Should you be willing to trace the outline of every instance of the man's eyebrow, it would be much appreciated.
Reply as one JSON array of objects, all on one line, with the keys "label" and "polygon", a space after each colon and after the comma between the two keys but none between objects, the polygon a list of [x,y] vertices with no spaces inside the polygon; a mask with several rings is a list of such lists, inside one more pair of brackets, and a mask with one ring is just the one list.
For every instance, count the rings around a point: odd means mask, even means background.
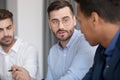
[{"label": "man's eyebrow", "polygon": [[14,24],[11,24],[6,27],[9,27],[13,25]]},{"label": "man's eyebrow", "polygon": [[51,19],[51,21],[57,20],[59,19],[53,18],[55,19]]},{"label": "man's eyebrow", "polygon": [[[6,28],[12,26],[14,24],[9,24],[11,25],[6,26]],[[0,28],[1,31],[3,28]]]},{"label": "man's eyebrow", "polygon": [[0,30],[3,30],[3,28],[0,28]]},{"label": "man's eyebrow", "polygon": [[61,19],[69,18],[69,16],[65,16]]},{"label": "man's eyebrow", "polygon": [[[71,18],[69,16],[66,16],[62,17],[62,19],[69,18]],[[58,20],[60,19],[54,18],[52,19],[51,20],[51,21]]]}]

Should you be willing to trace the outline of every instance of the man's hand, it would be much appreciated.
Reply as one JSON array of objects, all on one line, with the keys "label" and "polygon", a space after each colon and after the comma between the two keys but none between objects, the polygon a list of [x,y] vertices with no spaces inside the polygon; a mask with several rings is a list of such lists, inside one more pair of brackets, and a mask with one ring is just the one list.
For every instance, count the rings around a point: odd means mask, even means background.
[{"label": "man's hand", "polygon": [[11,67],[12,72],[12,76],[14,80],[32,80],[32,78],[30,76],[28,71],[22,67],[21,67],[14,65]]}]

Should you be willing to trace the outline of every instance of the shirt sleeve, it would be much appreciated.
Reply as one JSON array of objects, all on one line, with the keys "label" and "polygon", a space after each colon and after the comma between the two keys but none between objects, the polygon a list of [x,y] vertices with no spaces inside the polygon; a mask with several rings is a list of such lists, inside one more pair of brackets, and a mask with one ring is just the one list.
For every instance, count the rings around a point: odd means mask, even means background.
[{"label": "shirt sleeve", "polygon": [[50,68],[49,70],[49,66],[48,69],[47,76],[45,80],[53,80],[53,78]]},{"label": "shirt sleeve", "polygon": [[34,79],[36,79],[37,75],[38,63],[38,56],[37,58],[38,53],[34,47],[30,46],[29,45],[27,49],[26,47],[25,56],[24,54],[25,58],[25,59],[23,67],[29,72],[30,76]]},{"label": "shirt sleeve", "polygon": [[50,61],[48,56],[48,67],[47,75],[45,80],[54,80],[52,74],[52,70],[50,69],[50,65],[49,64],[50,64],[49,60]]}]

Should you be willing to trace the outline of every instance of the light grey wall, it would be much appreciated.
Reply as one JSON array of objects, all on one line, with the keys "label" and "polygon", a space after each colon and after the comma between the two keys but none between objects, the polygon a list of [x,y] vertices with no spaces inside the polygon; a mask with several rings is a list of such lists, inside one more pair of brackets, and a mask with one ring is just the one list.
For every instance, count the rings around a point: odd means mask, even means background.
[{"label": "light grey wall", "polygon": [[[10,10],[13,14],[14,16],[13,17],[14,23],[17,27],[17,18],[18,20],[17,13],[17,0],[11,0],[13,1],[9,0],[6,0],[6,9]],[[15,34],[16,36],[18,32],[17,28],[16,27]]]},{"label": "light grey wall", "polygon": [[0,0],[0,8],[3,9],[4,8],[5,10],[6,6],[6,0]]}]

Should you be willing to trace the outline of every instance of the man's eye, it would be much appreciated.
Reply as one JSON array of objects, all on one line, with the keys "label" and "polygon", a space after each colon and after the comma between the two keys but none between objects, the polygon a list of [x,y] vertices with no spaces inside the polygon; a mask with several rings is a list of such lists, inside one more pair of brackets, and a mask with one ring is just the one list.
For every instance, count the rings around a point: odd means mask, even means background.
[{"label": "man's eye", "polygon": [[70,18],[68,17],[64,17],[63,20],[63,22],[69,22],[70,20]]},{"label": "man's eye", "polygon": [[59,22],[55,20],[56,21],[52,21],[53,24],[57,24]]},{"label": "man's eye", "polygon": [[0,29],[0,33],[1,32],[4,30]]},{"label": "man's eye", "polygon": [[13,27],[10,26],[6,28],[8,29],[9,30]]},{"label": "man's eye", "polygon": [[68,19],[64,19],[64,22],[68,22],[69,20]]}]

